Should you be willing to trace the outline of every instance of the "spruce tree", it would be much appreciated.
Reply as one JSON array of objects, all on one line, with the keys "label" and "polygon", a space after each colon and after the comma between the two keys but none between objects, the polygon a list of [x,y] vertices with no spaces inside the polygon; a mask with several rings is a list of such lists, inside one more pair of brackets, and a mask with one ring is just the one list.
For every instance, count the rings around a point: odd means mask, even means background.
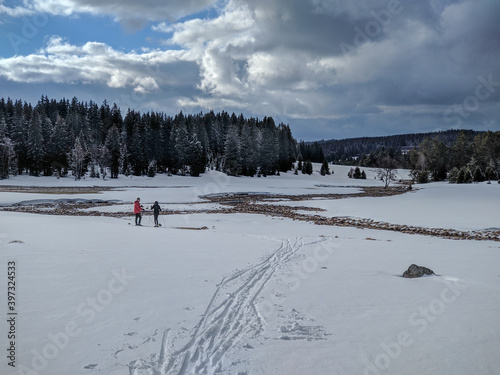
[{"label": "spruce tree", "polygon": [[243,126],[241,138],[241,145],[242,171],[242,175],[248,176],[252,176],[252,177],[256,174],[259,164],[260,143],[259,139],[258,130],[254,121],[249,121]]},{"label": "spruce tree", "polygon": [[50,118],[48,117],[43,109],[40,109],[41,125],[43,144],[44,155],[42,165],[43,163],[43,174],[46,176],[51,176],[53,171],[51,165],[52,161],[50,151],[49,153],[50,141],[53,129],[53,124]]},{"label": "spruce tree", "polygon": [[453,167],[450,171],[448,175],[448,179],[450,183],[457,183],[458,179],[458,175],[459,171],[457,167]]},{"label": "spruce tree", "polygon": [[302,154],[299,154],[297,158],[298,159],[298,163],[297,168],[299,171],[302,171],[303,167],[303,159],[304,161]]},{"label": "spruce tree", "polygon": [[238,130],[235,126],[231,126],[228,131],[225,144],[224,152],[225,156],[224,163],[224,172],[229,175],[234,176],[239,176],[241,172],[242,168],[241,151],[241,142],[240,138],[238,134]]},{"label": "spruce tree", "polygon": [[126,132],[122,131],[121,137],[120,156],[119,162],[120,168],[120,173],[121,173],[126,176],[129,176],[131,172],[130,169],[129,153],[126,141]]},{"label": "spruce tree", "polygon": [[478,166],[476,166],[473,173],[473,181],[476,182],[483,182],[485,179],[480,167]]},{"label": "spruce tree", "polygon": [[137,125],[133,131],[129,152],[130,152],[130,159],[132,167],[133,173],[136,176],[140,176],[143,172],[145,160],[144,156],[144,152],[142,140],[142,135],[139,127]]},{"label": "spruce tree", "polygon": [[107,165],[110,169],[110,178],[118,178],[119,171],[120,165],[120,147],[121,149],[120,140],[120,135],[117,126],[113,125],[110,129],[106,137],[105,145],[107,149],[108,154],[107,159],[108,165]]},{"label": "spruce tree", "polygon": [[274,174],[278,167],[279,145],[275,127],[268,124],[273,123],[272,119],[264,123],[264,127],[262,130],[262,143],[260,159],[260,168],[263,175]]},{"label": "spruce tree", "polygon": [[457,179],[457,183],[471,183],[472,181],[472,176],[470,170],[465,166],[463,166],[458,172]]},{"label": "spruce tree", "polygon": [[330,172],[328,163],[326,159],[324,159],[320,171],[321,176],[330,175]]},{"label": "spruce tree", "polygon": [[15,153],[14,146],[10,138],[5,136],[2,138],[0,138],[0,179],[7,179],[11,173],[17,173],[17,170],[15,160]]},{"label": "spruce tree", "polygon": [[3,113],[0,112],[0,140],[8,136],[7,128],[7,124]]},{"label": "spruce tree", "polygon": [[156,164],[157,166],[156,159],[155,161],[154,159],[150,161],[148,165],[148,172],[147,176],[150,177],[155,177],[156,173]]},{"label": "spruce tree", "polygon": [[65,121],[62,117],[58,116],[52,132],[51,138],[49,143],[48,152],[50,153],[52,161],[51,164],[51,168],[56,171],[60,177],[63,169],[67,169],[68,163],[67,158],[67,154],[71,149],[68,129],[67,125]]},{"label": "spruce tree", "polygon": [[72,171],[75,180],[79,180],[84,174],[84,165],[86,153],[82,144],[79,137],[76,137],[74,146],[68,156],[69,164]]},{"label": "spruce tree", "polygon": [[27,143],[28,133],[28,122],[23,114],[14,116],[11,138],[14,145],[17,161],[18,173],[22,174],[24,169],[27,167],[28,159],[28,147]]},{"label": "spruce tree", "polygon": [[305,163],[304,168],[304,173],[311,175],[313,172],[313,166],[311,161],[309,160],[308,159]]},{"label": "spruce tree", "polygon": [[185,175],[186,171],[189,145],[188,132],[184,117],[181,112],[179,116],[177,116],[175,121],[179,122],[174,126],[174,128],[172,132],[173,154],[174,169],[173,172],[174,174],[180,172],[181,175]]},{"label": "spruce tree", "polygon": [[498,177],[497,172],[494,161],[491,157],[485,172],[486,178],[490,183],[491,181],[492,180],[496,180]]},{"label": "spruce tree", "polygon": [[357,166],[354,171],[353,176],[356,179],[360,179],[361,177],[361,172],[359,167]]},{"label": "spruce tree", "polygon": [[188,163],[190,175],[194,177],[198,177],[202,173],[204,173],[206,166],[206,158],[205,158],[201,141],[199,141],[195,132],[191,137],[189,142],[188,151]]},{"label": "spruce tree", "polygon": [[43,168],[43,156],[44,158],[43,139],[42,132],[40,115],[38,113],[34,113],[29,124],[28,134],[27,149],[27,166],[28,166],[30,175],[39,176]]}]

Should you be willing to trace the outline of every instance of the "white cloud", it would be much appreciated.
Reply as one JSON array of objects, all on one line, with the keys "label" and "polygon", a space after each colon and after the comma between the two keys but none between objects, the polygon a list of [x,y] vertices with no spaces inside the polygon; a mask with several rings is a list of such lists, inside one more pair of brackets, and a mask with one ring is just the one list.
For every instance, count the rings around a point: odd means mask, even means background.
[{"label": "white cloud", "polygon": [[7,8],[0,4],[0,11],[14,17],[39,12],[54,15],[68,16],[82,14],[105,15],[111,16],[120,21],[140,23],[141,21],[148,21],[175,20],[179,18],[202,10],[217,3],[217,0],[145,0],[141,1],[133,0],[122,0],[118,2],[95,0],[23,0],[23,7]]},{"label": "white cloud", "polygon": [[256,24],[252,13],[246,5],[237,5],[233,2],[229,2],[222,13],[214,19],[194,19],[168,26],[163,23],[155,27],[154,30],[172,34],[168,43],[178,45],[184,48],[186,59],[196,62],[200,68],[200,82],[197,87],[209,93],[217,95],[244,95],[246,90],[244,80],[244,65],[247,61],[255,39]]},{"label": "white cloud", "polygon": [[[33,10],[28,9],[22,6],[10,7],[3,5],[4,1],[0,0],[0,16],[4,14],[10,17],[21,17],[30,15],[34,13]],[[0,22],[1,24],[1,20],[0,18]]]},{"label": "white cloud", "polygon": [[59,37],[52,37],[45,47],[36,53],[26,56],[18,56],[4,59],[0,59],[0,76],[15,82],[44,83],[52,82],[59,83],[73,83],[78,82],[103,84],[113,88],[124,88],[129,87],[141,93],[149,92],[158,90],[162,84],[168,84],[168,76],[160,73],[158,66],[178,63],[182,56],[182,51],[153,51],[145,53],[132,52],[128,53],[117,51],[103,43],[89,42],[81,46],[70,45]]}]

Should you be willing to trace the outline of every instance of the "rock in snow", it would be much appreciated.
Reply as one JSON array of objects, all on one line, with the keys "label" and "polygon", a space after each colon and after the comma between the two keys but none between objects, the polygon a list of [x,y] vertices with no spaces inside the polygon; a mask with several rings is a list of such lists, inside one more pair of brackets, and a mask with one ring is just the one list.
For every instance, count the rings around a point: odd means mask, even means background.
[{"label": "rock in snow", "polygon": [[409,266],[409,268],[403,273],[402,277],[407,278],[415,278],[420,277],[424,275],[434,275],[434,273],[431,269],[413,264]]}]

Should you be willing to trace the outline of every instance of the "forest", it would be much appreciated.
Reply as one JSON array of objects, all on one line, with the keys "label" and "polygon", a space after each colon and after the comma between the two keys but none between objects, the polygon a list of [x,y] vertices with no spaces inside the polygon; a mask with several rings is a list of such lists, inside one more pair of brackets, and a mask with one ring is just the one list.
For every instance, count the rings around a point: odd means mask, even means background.
[{"label": "forest", "polygon": [[[418,183],[448,180],[453,183],[467,183],[497,180],[500,176],[500,132],[478,132],[470,130],[448,130],[450,131],[422,134],[411,134],[372,138],[360,138],[348,140],[337,141],[337,151],[333,151],[335,143],[331,141],[326,141],[330,153],[327,158],[335,163],[364,167],[384,167],[384,164],[390,164],[397,168],[410,169],[411,178]],[[336,159],[341,151],[344,155],[342,159]],[[352,154],[360,150],[366,150],[366,153]],[[319,143],[325,148],[324,141]]]},{"label": "forest", "polygon": [[336,139],[319,141],[324,153],[330,161],[339,164],[345,164],[350,165],[361,156],[366,155],[375,154],[380,150],[392,150],[393,155],[401,154],[400,151],[409,150],[420,145],[426,138],[436,138],[445,144],[449,146],[455,142],[460,132],[464,132],[470,139],[480,133],[472,130],[447,130],[438,132],[424,133],[415,133],[373,137],[361,137],[336,140]]},{"label": "forest", "polygon": [[418,147],[413,149],[405,156],[413,178],[416,182],[423,183],[431,181],[442,181],[447,179],[452,183],[467,183],[497,180],[500,176],[500,132],[487,131],[478,133],[473,137],[462,131],[458,135],[456,139],[452,144],[448,145],[437,138],[426,138]]},{"label": "forest", "polygon": [[[34,176],[66,176],[70,173],[75,178],[116,178],[120,175],[154,176],[158,173],[198,176],[208,169],[220,171],[232,176],[261,176],[274,175],[294,169],[305,174],[313,174],[312,162],[322,163],[321,175],[331,174],[327,162],[363,167],[384,168],[384,164],[411,170],[411,178],[419,183],[447,180],[462,183],[499,179],[500,173],[500,132],[478,132],[470,130],[450,130],[442,132],[313,142],[295,141],[289,125],[281,123],[276,125],[272,117],[256,118],[222,112],[212,112],[186,115],[181,112],[173,116],[160,112],[142,113],[129,109],[124,117],[115,103],[111,107],[105,100],[100,106],[94,102],[81,102],[77,98],[56,100],[42,96],[35,106],[21,100],[0,99],[0,180],[13,175],[28,174]],[[361,178],[362,171],[352,169],[352,178]]]},{"label": "forest", "polygon": [[91,178],[109,177],[116,178],[120,175],[147,175],[152,177],[157,173],[163,173],[198,176],[208,168],[218,170],[234,176],[266,176],[290,170],[296,158],[298,146],[289,126],[281,123],[276,125],[272,117],[265,117],[261,120],[225,112],[185,115],[181,112],[174,116],[156,112],[142,113],[129,109],[124,117],[116,104],[111,106],[105,101],[100,106],[93,102],[81,102],[77,98],[56,100],[42,96],[35,106],[19,100],[0,99],[0,178],[7,178],[11,175],[27,174],[35,176],[65,176],[70,172],[77,179],[87,176]]}]

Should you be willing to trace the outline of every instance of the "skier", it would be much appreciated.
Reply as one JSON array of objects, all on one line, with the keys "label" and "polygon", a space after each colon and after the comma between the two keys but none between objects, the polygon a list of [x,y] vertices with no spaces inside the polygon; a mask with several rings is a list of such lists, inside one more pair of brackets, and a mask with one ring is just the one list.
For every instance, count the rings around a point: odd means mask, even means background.
[{"label": "skier", "polygon": [[141,226],[142,215],[141,213],[144,209],[142,205],[140,203],[140,198],[136,198],[138,199],[134,202],[135,223],[136,226]]},{"label": "skier", "polygon": [[155,201],[153,206],[151,206],[152,211],[153,209],[154,219],[154,225],[155,227],[159,227],[160,225],[158,221],[159,211],[161,211],[161,207],[159,206],[158,201]]}]

